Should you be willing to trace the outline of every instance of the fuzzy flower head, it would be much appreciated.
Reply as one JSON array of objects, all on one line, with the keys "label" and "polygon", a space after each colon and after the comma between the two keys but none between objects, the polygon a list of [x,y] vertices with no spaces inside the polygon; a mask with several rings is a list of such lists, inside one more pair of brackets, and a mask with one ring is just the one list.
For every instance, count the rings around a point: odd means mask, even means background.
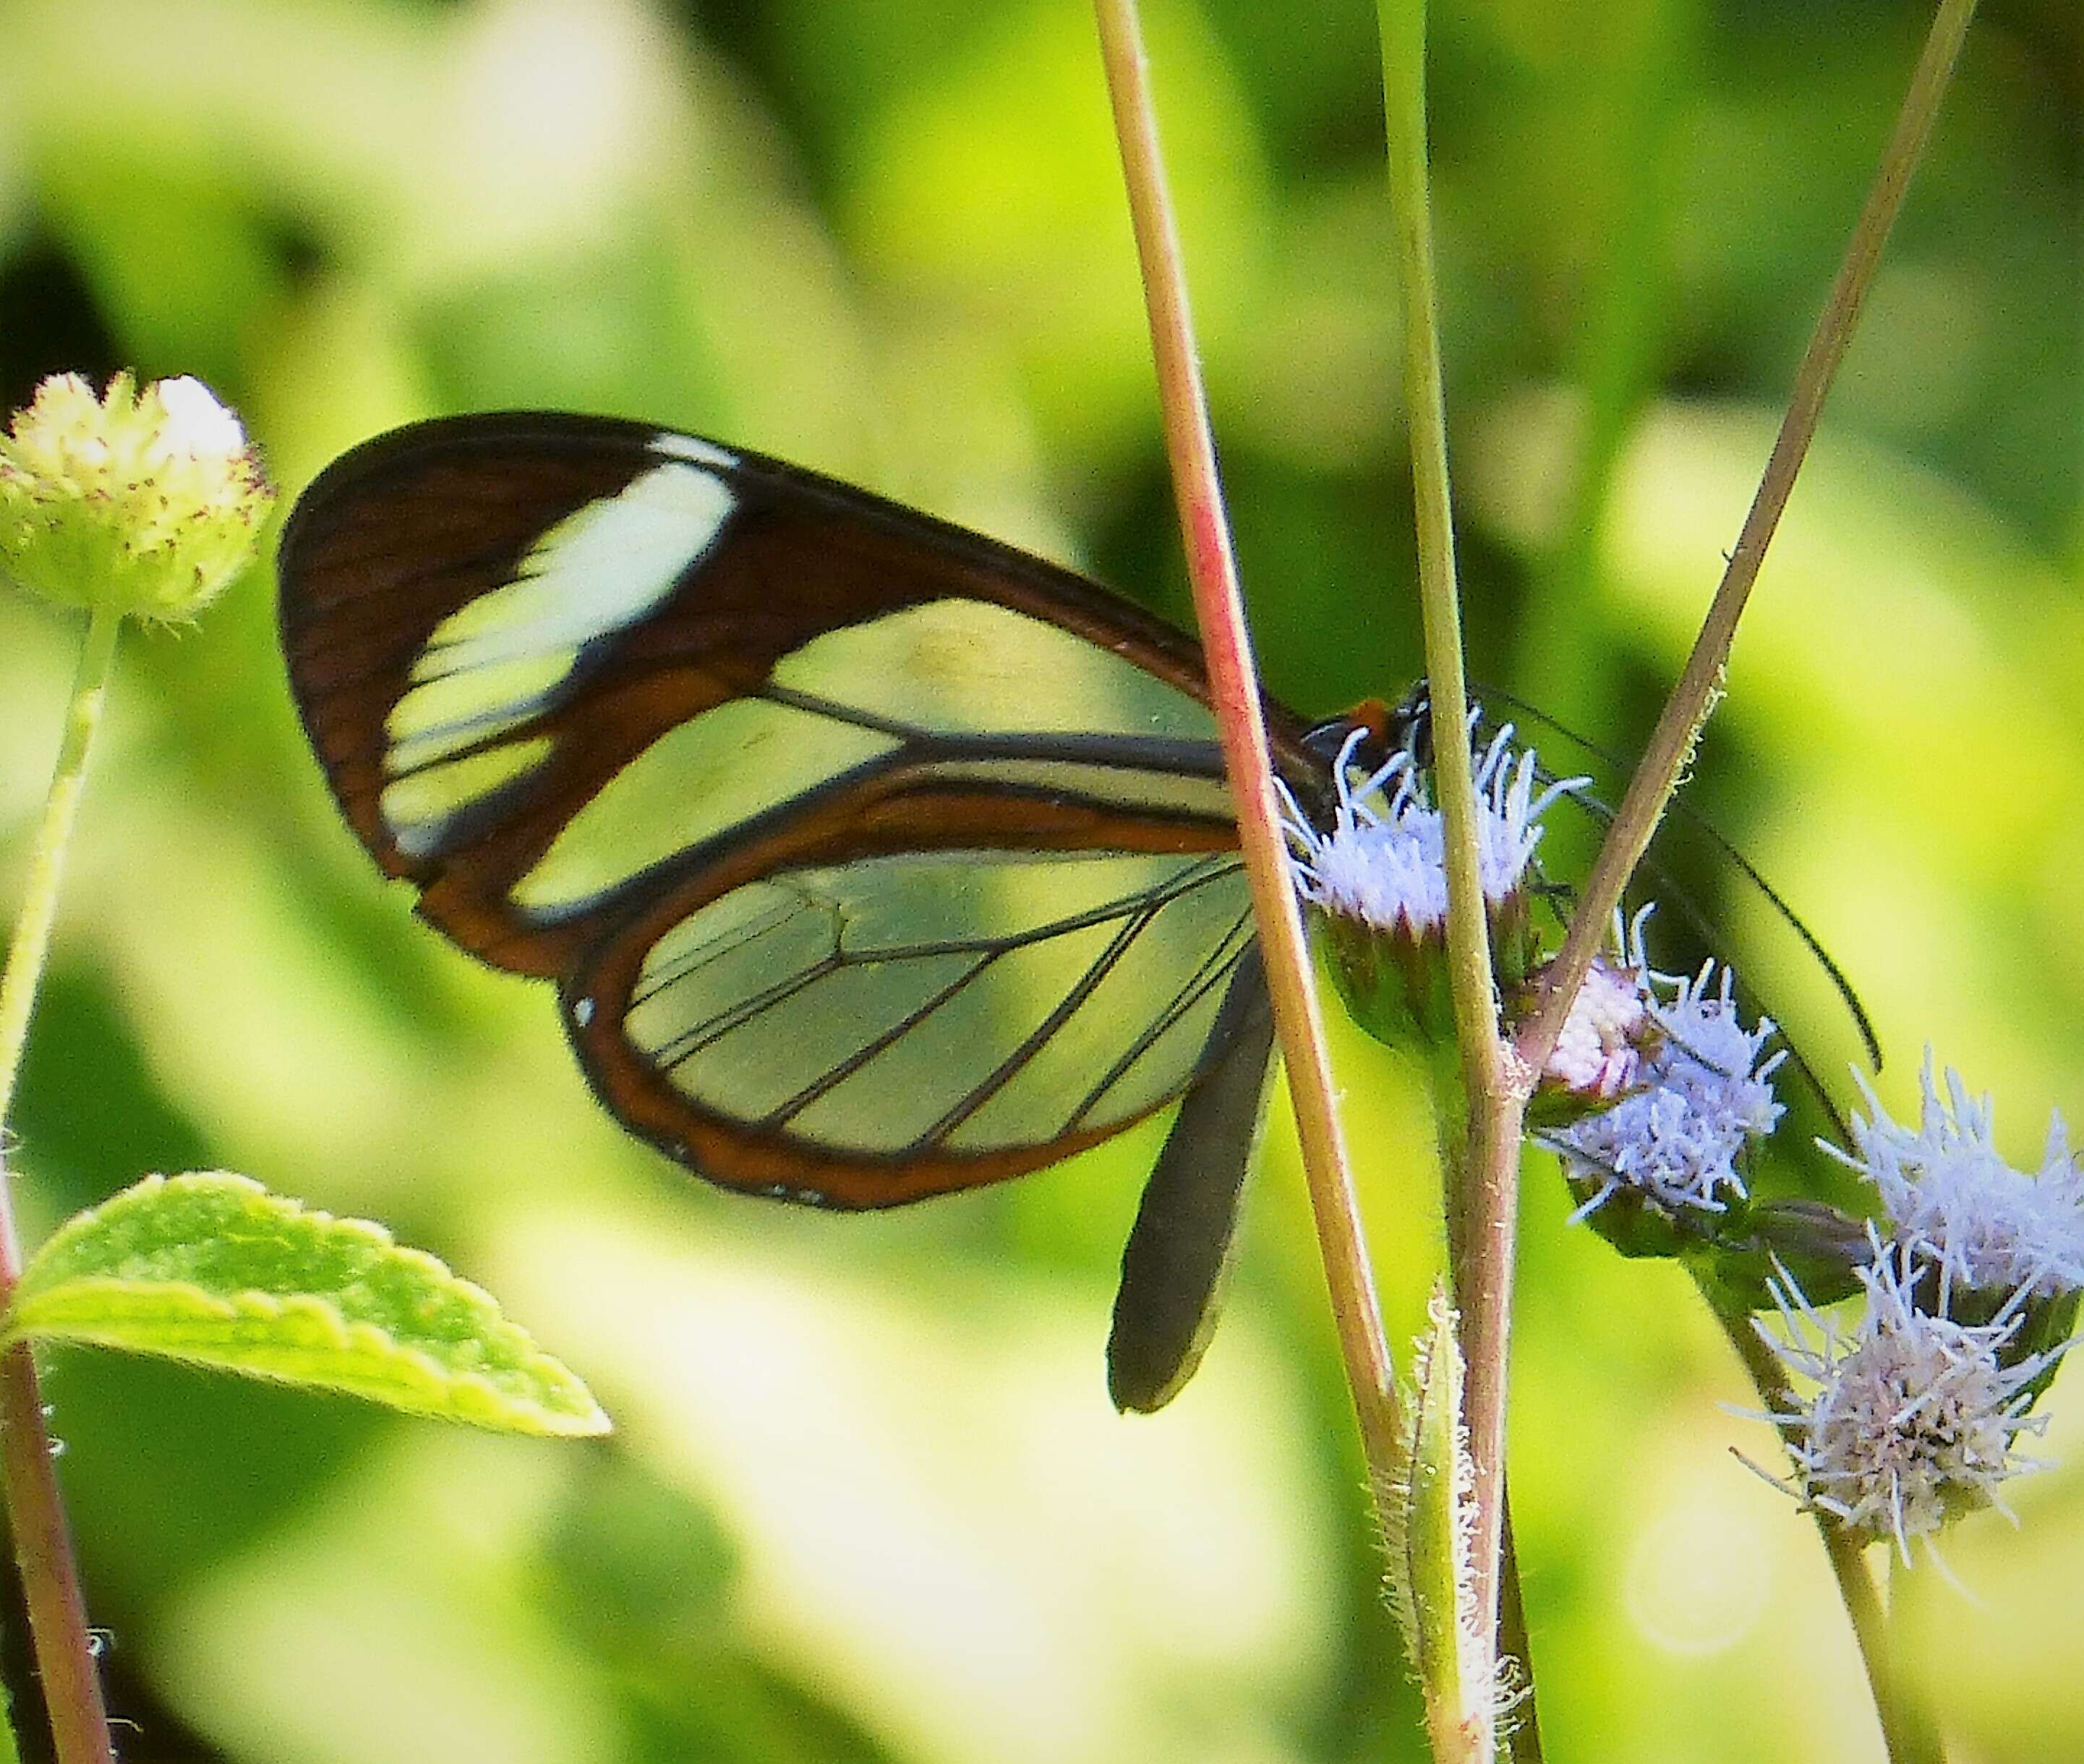
[{"label": "fuzzy flower head", "polygon": [[1356,728],[1343,743],[1334,768],[1336,797],[1332,828],[1319,834],[1284,789],[1283,827],[1290,844],[1296,884],[1303,899],[1332,913],[1380,929],[1417,936],[1444,922],[1447,907],[1444,845],[1438,815],[1425,805],[1412,753],[1401,749],[1357,787],[1353,780],[1352,759],[1366,731]]},{"label": "fuzzy flower head", "polygon": [[[1303,899],[1319,910],[1343,996],[1358,1021],[1383,1040],[1399,1044],[1409,1037],[1443,1045],[1454,1033],[1444,951],[1448,900],[1444,822],[1413,750],[1401,747],[1372,772],[1360,773],[1355,757],[1368,731],[1356,728],[1343,741],[1332,769],[1335,794],[1329,829],[1319,830],[1284,787],[1285,823],[1296,887]],[[1508,988],[1521,984],[1539,953],[1531,919],[1527,873],[1541,837],[1540,817],[1548,806],[1579,780],[1554,784],[1538,792],[1535,756],[1513,750],[1507,726],[1483,751],[1476,768],[1478,869],[1497,970]]]},{"label": "fuzzy flower head", "polygon": [[[1447,908],[1444,824],[1411,751],[1403,748],[1356,784],[1353,759],[1366,732],[1357,728],[1346,738],[1332,769],[1336,795],[1332,827],[1320,833],[1285,790],[1284,826],[1291,847],[1298,888],[1306,900],[1375,930],[1421,937],[1443,930]],[[1485,748],[1476,769],[1480,878],[1487,907],[1497,911],[1519,893],[1542,835],[1540,819],[1551,804],[1585,780],[1562,780],[1535,793],[1537,761],[1532,751],[1514,752],[1506,725]]]},{"label": "fuzzy flower head", "polygon": [[1893,1539],[1908,1565],[1913,1538],[1931,1539],[1952,1519],[1990,1505],[2013,1517],[1997,1489],[2005,1479],[2045,1466],[2016,1450],[2020,1435],[2040,1432],[2045,1418],[2029,1415],[2033,1385],[2067,1344],[2011,1365],[2001,1352],[2020,1325],[2017,1306],[1990,1323],[1971,1326],[1919,1309],[1913,1299],[1921,1280],[1909,1254],[1874,1243],[1872,1264],[1860,1271],[1866,1309],[1849,1338],[1822,1319],[1790,1280],[1775,1283],[1774,1294],[1786,1337],[1780,1339],[1760,1320],[1754,1326],[1790,1371],[1815,1386],[1810,1398],[1764,1416],[1781,1432],[1794,1466],[1792,1479],[1779,1483],[1809,1508],[1826,1512],[1860,1542]]},{"label": "fuzzy flower head", "polygon": [[1563,1154],[1565,1175],[1575,1187],[1591,1193],[1576,1216],[1583,1217],[1623,1191],[1631,1191],[1670,1217],[1719,1214],[1747,1193],[1743,1162],[1751,1144],[1771,1134],[1784,1112],[1770,1081],[1786,1055],[1764,1052],[1775,1030],[1768,1018],[1745,1029],[1735,1002],[1731,973],[1709,962],[1690,980],[1654,972],[1641,945],[1646,914],[1638,916],[1629,936],[1631,971],[1638,977],[1643,1007],[1654,1029],[1655,1045],[1640,1063],[1635,1087],[1610,1107],[1554,1133],[1550,1142]]},{"label": "fuzzy flower head", "polygon": [[152,383],[141,395],[128,374],[116,375],[100,399],[79,375],[48,378],[0,439],[0,571],[29,591],[61,603],[167,622],[189,618],[222,590],[252,556],[256,534],[273,494],[238,421],[199,381],[186,377]]},{"label": "fuzzy flower head", "polygon": [[2084,1174],[2069,1149],[2062,1116],[2052,1116],[2040,1170],[2031,1174],[2010,1166],[1993,1146],[1992,1101],[1972,1097],[1959,1072],[1947,1069],[1946,1097],[1940,1095],[1929,1050],[1921,1075],[1922,1115],[1917,1132],[1891,1119],[1863,1077],[1858,1078],[1870,1113],[1852,1119],[1853,1153],[1823,1148],[1875,1184],[1896,1242],[1909,1254],[1939,1269],[1943,1303],[1957,1289],[2001,1296],[2023,1291],[2034,1299],[2057,1299],[2084,1286]]}]

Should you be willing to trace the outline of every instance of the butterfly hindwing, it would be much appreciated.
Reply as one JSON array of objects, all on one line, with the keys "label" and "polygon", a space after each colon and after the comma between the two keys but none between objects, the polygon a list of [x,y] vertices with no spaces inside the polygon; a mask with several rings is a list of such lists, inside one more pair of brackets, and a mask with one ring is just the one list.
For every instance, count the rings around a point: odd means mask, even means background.
[{"label": "butterfly hindwing", "polygon": [[[337,462],[302,498],[282,542],[283,637],[299,709],[346,817],[384,871],[417,884],[422,915],[487,961],[559,981],[568,1031],[595,1090],[624,1123],[713,1180],[841,1205],[883,1206],[1020,1173],[1103,1139],[1177,1097],[1210,1062],[1217,1014],[1250,940],[1249,911],[1197,649],[1182,636],[1075,574],[811,474],[693,438],[605,420],[525,414],[443,420],[383,437]],[[1277,709],[1273,733],[1284,768],[1306,785],[1323,770]]]},{"label": "butterfly hindwing", "polygon": [[1118,1132],[1178,1094],[1195,1075],[1224,988],[1251,938],[1249,903],[1235,857],[1096,852],[1081,857],[957,850],[784,868],[696,907],[684,895],[664,897],[566,985],[564,1005],[575,1047],[595,1086],[626,1122],[697,1169],[729,1168],[735,1179],[846,1205],[891,1204],[1031,1170]]},{"label": "butterfly hindwing", "polygon": [[1107,1352],[1109,1392],[1118,1409],[1150,1413],[1167,1403],[1192,1374],[1213,1328],[1232,1261],[1244,1182],[1264,1123],[1274,1047],[1272,1008],[1256,946],[1235,967],[1209,1034],[1209,1058],[1187,1093],[1150,1178],[1127,1245]]}]

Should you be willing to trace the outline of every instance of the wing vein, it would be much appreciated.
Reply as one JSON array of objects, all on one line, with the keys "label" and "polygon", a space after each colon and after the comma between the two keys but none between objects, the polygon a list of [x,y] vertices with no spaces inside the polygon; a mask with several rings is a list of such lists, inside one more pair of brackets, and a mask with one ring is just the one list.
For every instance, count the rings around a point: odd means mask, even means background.
[{"label": "wing vein", "polygon": [[694,1024],[654,1049],[650,1056],[661,1069],[671,1071],[775,1006],[840,969],[843,962],[837,950],[795,975]]},{"label": "wing vein", "polygon": [[1139,936],[1155,920],[1162,907],[1146,903],[1133,914],[1049,1013],[980,1084],[918,1137],[914,1147],[921,1149],[936,1145],[1004,1089],[1080,1008],[1117,966]]},{"label": "wing vein", "polygon": [[910,1013],[904,1019],[856,1049],[760,1119],[760,1125],[766,1129],[782,1126],[857,1072],[952,1000],[982,975],[1007,951],[1003,948],[983,953],[970,968]]},{"label": "wing vein", "polygon": [[1249,908],[1241,913],[1209,956],[1183,984],[1165,1009],[1137,1037],[1074,1108],[1066,1123],[1067,1129],[1078,1126],[1105,1094],[1128,1072],[1168,1030],[1230,974],[1249,944],[1252,916]]}]

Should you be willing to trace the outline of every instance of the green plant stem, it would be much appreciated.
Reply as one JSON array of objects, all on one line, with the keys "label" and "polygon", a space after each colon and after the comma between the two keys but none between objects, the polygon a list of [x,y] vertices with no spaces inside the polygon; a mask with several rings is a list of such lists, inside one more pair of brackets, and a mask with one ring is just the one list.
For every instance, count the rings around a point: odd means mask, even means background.
[{"label": "green plant stem", "polygon": [[1296,896],[1289,877],[1254,664],[1250,653],[1193,337],[1179,239],[1166,183],[1134,0],[1095,0],[1095,13],[1146,291],[1168,452],[1216,717],[1239,827],[1333,1315],[1372,1487],[1391,1472],[1399,1428],[1393,1368],[1337,1113],[1323,1023]]},{"label": "green plant stem", "polygon": [[1501,1496],[1500,1601],[1497,1650],[1505,1658],[1519,1662],[1518,1702],[1513,1708],[1503,1737],[1510,1764],[1544,1764],[1530,1634],[1519,1572],[1508,1478]]},{"label": "green plant stem", "polygon": [[1900,1549],[1889,1551],[1888,1604],[1886,1619],[1888,1656],[1893,1665],[1900,1692],[1898,1707],[1906,1728],[1904,1748],[1906,1756],[1921,1763],[1945,1764],[1945,1747],[1931,1706],[1909,1679],[1913,1653],[1909,1614],[1918,1602],[1916,1590],[1923,1584]]},{"label": "green plant stem", "polygon": [[[0,1474],[28,1607],[32,1639],[59,1764],[111,1764],[112,1753],[91,1640],[32,1349],[19,1342],[0,1353]],[[51,787],[31,855],[25,893],[0,981],[0,1133],[18,1082],[30,1017],[47,957],[66,852],[84,785],[93,738],[99,725],[121,621],[116,614],[97,611],[90,618]],[[5,1160],[0,1157],[0,1313],[4,1312],[21,1275],[22,1258]]]},{"label": "green plant stem", "polygon": [[[76,818],[91,743],[100,723],[108,675],[121,622],[116,615],[98,612],[91,615],[83,644],[55,771],[31,858],[24,896],[11,937],[4,972],[0,972],[0,1123],[11,1109],[33,1004],[44,967],[61,878],[66,848]],[[0,1195],[0,1217],[12,1236],[11,1212]]]},{"label": "green plant stem", "polygon": [[1507,1356],[1516,1229],[1521,1110],[1502,1041],[1480,865],[1477,806],[1466,713],[1467,697],[1455,559],[1426,145],[1424,0],[1382,0],[1379,6],[1392,215],[1400,264],[1404,357],[1403,378],[1413,464],[1420,597],[1433,718],[1436,790],[1446,837],[1450,975],[1468,1122],[1468,1152],[1447,1198],[1450,1247],[1466,1374],[1464,1410],[1474,1472],[1472,1552],[1480,1633],[1485,1648],[1494,1646],[1502,1532]]},{"label": "green plant stem", "polygon": [[1942,0],[1892,133],[1794,380],[1789,405],[1754,499],[1684,670],[1662,714],[1581,895],[1564,949],[1543,979],[1540,1005],[1518,1036],[1518,1050],[1527,1071],[1536,1072],[1545,1064],[1616,908],[1675,788],[1720,687],[1735,627],[1815,433],[1826,396],[1853,332],[1886,242],[1925,146],[1975,9],[1976,0]]},{"label": "green plant stem", "polygon": [[[1862,1543],[1821,1509],[1811,1508],[1867,1677],[1891,1764],[1945,1764],[1945,1753],[1933,1723],[1906,1682]],[[1768,1412],[1790,1413],[1797,1403],[1783,1364],[1757,1331],[1748,1313],[1727,1304],[1696,1271],[1696,1284],[1741,1360]]]}]

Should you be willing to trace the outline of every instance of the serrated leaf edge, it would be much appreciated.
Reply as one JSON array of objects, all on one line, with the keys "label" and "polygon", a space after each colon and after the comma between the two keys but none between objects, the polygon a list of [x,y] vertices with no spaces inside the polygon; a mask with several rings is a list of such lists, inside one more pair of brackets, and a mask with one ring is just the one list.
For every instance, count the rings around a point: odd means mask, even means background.
[{"label": "serrated leaf edge", "polygon": [[[399,1243],[383,1225],[309,1208],[236,1172],[210,1171],[149,1176],[63,1223],[30,1259],[0,1335],[0,1343],[31,1338],[129,1352],[272,1381],[355,1394],[407,1412],[520,1432],[568,1436],[605,1433],[612,1424],[583,1382],[506,1315],[494,1297],[429,1252]],[[281,1295],[252,1288],[223,1295],[189,1282],[79,1275],[38,1280],[65,1250],[122,1212],[140,1208],[167,1189],[214,1191],[261,1203],[273,1219],[351,1235],[450,1288],[463,1302],[482,1308],[515,1339],[515,1374],[551,1394],[551,1401],[518,1397],[481,1373],[452,1368],[375,1324],[349,1318],[322,1295]],[[320,1321],[339,1349],[375,1348],[393,1365],[420,1375],[389,1379],[306,1375],[207,1352],[201,1338],[192,1350],[165,1330],[167,1309],[181,1308],[220,1326],[243,1318],[268,1324],[290,1317]],[[74,1307],[125,1297],[148,1298],[159,1331],[150,1339],[65,1317]],[[415,1389],[421,1379],[434,1395]]]}]

